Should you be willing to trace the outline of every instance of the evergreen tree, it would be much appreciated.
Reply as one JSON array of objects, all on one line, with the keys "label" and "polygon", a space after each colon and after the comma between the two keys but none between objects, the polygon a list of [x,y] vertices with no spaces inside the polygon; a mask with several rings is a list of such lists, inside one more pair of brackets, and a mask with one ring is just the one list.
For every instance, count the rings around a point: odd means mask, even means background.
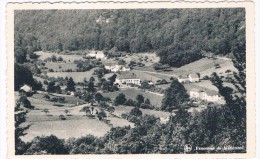
[{"label": "evergreen tree", "polygon": [[140,94],[136,96],[136,100],[137,100],[139,107],[143,102],[144,104],[144,99],[143,95]]},{"label": "evergreen tree", "polygon": [[70,77],[67,83],[67,86],[66,91],[75,91],[75,83],[72,77]]}]

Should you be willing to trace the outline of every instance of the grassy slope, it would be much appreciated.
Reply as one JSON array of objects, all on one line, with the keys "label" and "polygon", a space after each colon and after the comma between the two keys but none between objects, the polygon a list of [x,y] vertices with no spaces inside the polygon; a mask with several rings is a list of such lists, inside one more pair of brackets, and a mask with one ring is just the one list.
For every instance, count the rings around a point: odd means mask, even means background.
[{"label": "grassy slope", "polygon": [[77,55],[66,55],[54,53],[40,51],[36,51],[38,52],[34,52],[41,57],[38,58],[41,60],[45,60],[47,58],[53,56],[51,55],[55,55],[57,58],[61,56],[62,57],[64,61],[71,62],[73,62],[75,60],[83,60],[83,56]]},{"label": "grassy slope", "polygon": [[139,94],[142,94],[145,98],[149,98],[152,105],[156,106],[160,106],[161,104],[162,98],[164,97],[156,95],[151,93],[140,91],[142,90],[130,89],[125,89],[127,90],[123,90],[115,92],[103,93],[103,96],[109,97],[113,100],[114,99],[119,95],[117,94],[124,93],[127,99],[131,99],[136,100],[136,96]]},{"label": "grassy slope", "polygon": [[68,77],[72,77],[75,83],[76,82],[83,82],[85,77],[88,81],[90,77],[93,76],[94,69],[93,69],[91,70],[90,70],[86,72],[49,72],[46,74],[50,77],[56,77],[54,78],[60,77],[64,77],[62,78]]},{"label": "grassy slope", "polygon": [[[186,75],[192,73],[200,73],[202,77],[206,75],[211,75],[212,72],[223,73],[228,69],[229,69],[232,71],[236,71],[235,67],[233,65],[232,61],[223,60],[219,59],[213,59],[203,58],[199,60],[186,65],[179,68],[170,68],[173,70],[168,72],[163,72],[164,74],[177,75],[175,76],[182,75]],[[150,67],[139,68],[137,69],[142,70],[156,72],[153,67],[154,66],[148,66]],[[214,65],[216,64],[219,64],[221,68],[215,69]]]},{"label": "grassy slope", "polygon": [[49,69],[53,69],[56,73],[57,70],[58,72],[65,71],[68,69],[72,69],[70,70],[75,71],[77,69],[77,65],[73,63],[62,63],[52,62],[48,62],[44,65]]}]

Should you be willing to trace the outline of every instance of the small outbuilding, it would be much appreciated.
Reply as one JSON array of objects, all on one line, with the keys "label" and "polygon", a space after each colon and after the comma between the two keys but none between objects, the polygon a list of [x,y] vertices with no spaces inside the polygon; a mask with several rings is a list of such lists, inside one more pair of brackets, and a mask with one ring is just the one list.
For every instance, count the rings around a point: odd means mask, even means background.
[{"label": "small outbuilding", "polygon": [[33,92],[32,87],[26,84],[25,84],[21,87],[20,87],[19,91],[20,95],[25,95],[29,96],[32,95]]}]

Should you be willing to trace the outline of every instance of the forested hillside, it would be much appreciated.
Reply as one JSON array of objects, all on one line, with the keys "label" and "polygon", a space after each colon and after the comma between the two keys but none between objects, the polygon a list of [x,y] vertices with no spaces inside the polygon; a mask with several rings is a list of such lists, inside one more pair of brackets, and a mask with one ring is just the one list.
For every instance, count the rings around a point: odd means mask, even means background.
[{"label": "forested hillside", "polygon": [[156,9],[120,10],[59,10],[25,11],[15,11],[15,56],[27,54],[37,50],[44,50],[61,52],[67,50],[71,51],[76,50],[92,49],[101,50],[111,50],[124,51],[133,53],[155,51],[160,57],[160,62],[171,66],[178,67],[201,58],[203,53],[208,52],[225,55],[231,53],[245,53],[245,10],[238,8],[234,9]]}]

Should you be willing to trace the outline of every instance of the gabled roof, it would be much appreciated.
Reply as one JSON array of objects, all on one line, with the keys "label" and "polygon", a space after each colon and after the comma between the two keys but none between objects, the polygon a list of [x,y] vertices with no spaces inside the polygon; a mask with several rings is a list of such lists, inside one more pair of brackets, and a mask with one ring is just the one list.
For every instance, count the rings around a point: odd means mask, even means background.
[{"label": "gabled roof", "polygon": [[32,90],[32,88],[28,85],[24,84],[26,85],[24,85],[20,88],[20,92],[22,90],[27,93],[31,92]]}]

